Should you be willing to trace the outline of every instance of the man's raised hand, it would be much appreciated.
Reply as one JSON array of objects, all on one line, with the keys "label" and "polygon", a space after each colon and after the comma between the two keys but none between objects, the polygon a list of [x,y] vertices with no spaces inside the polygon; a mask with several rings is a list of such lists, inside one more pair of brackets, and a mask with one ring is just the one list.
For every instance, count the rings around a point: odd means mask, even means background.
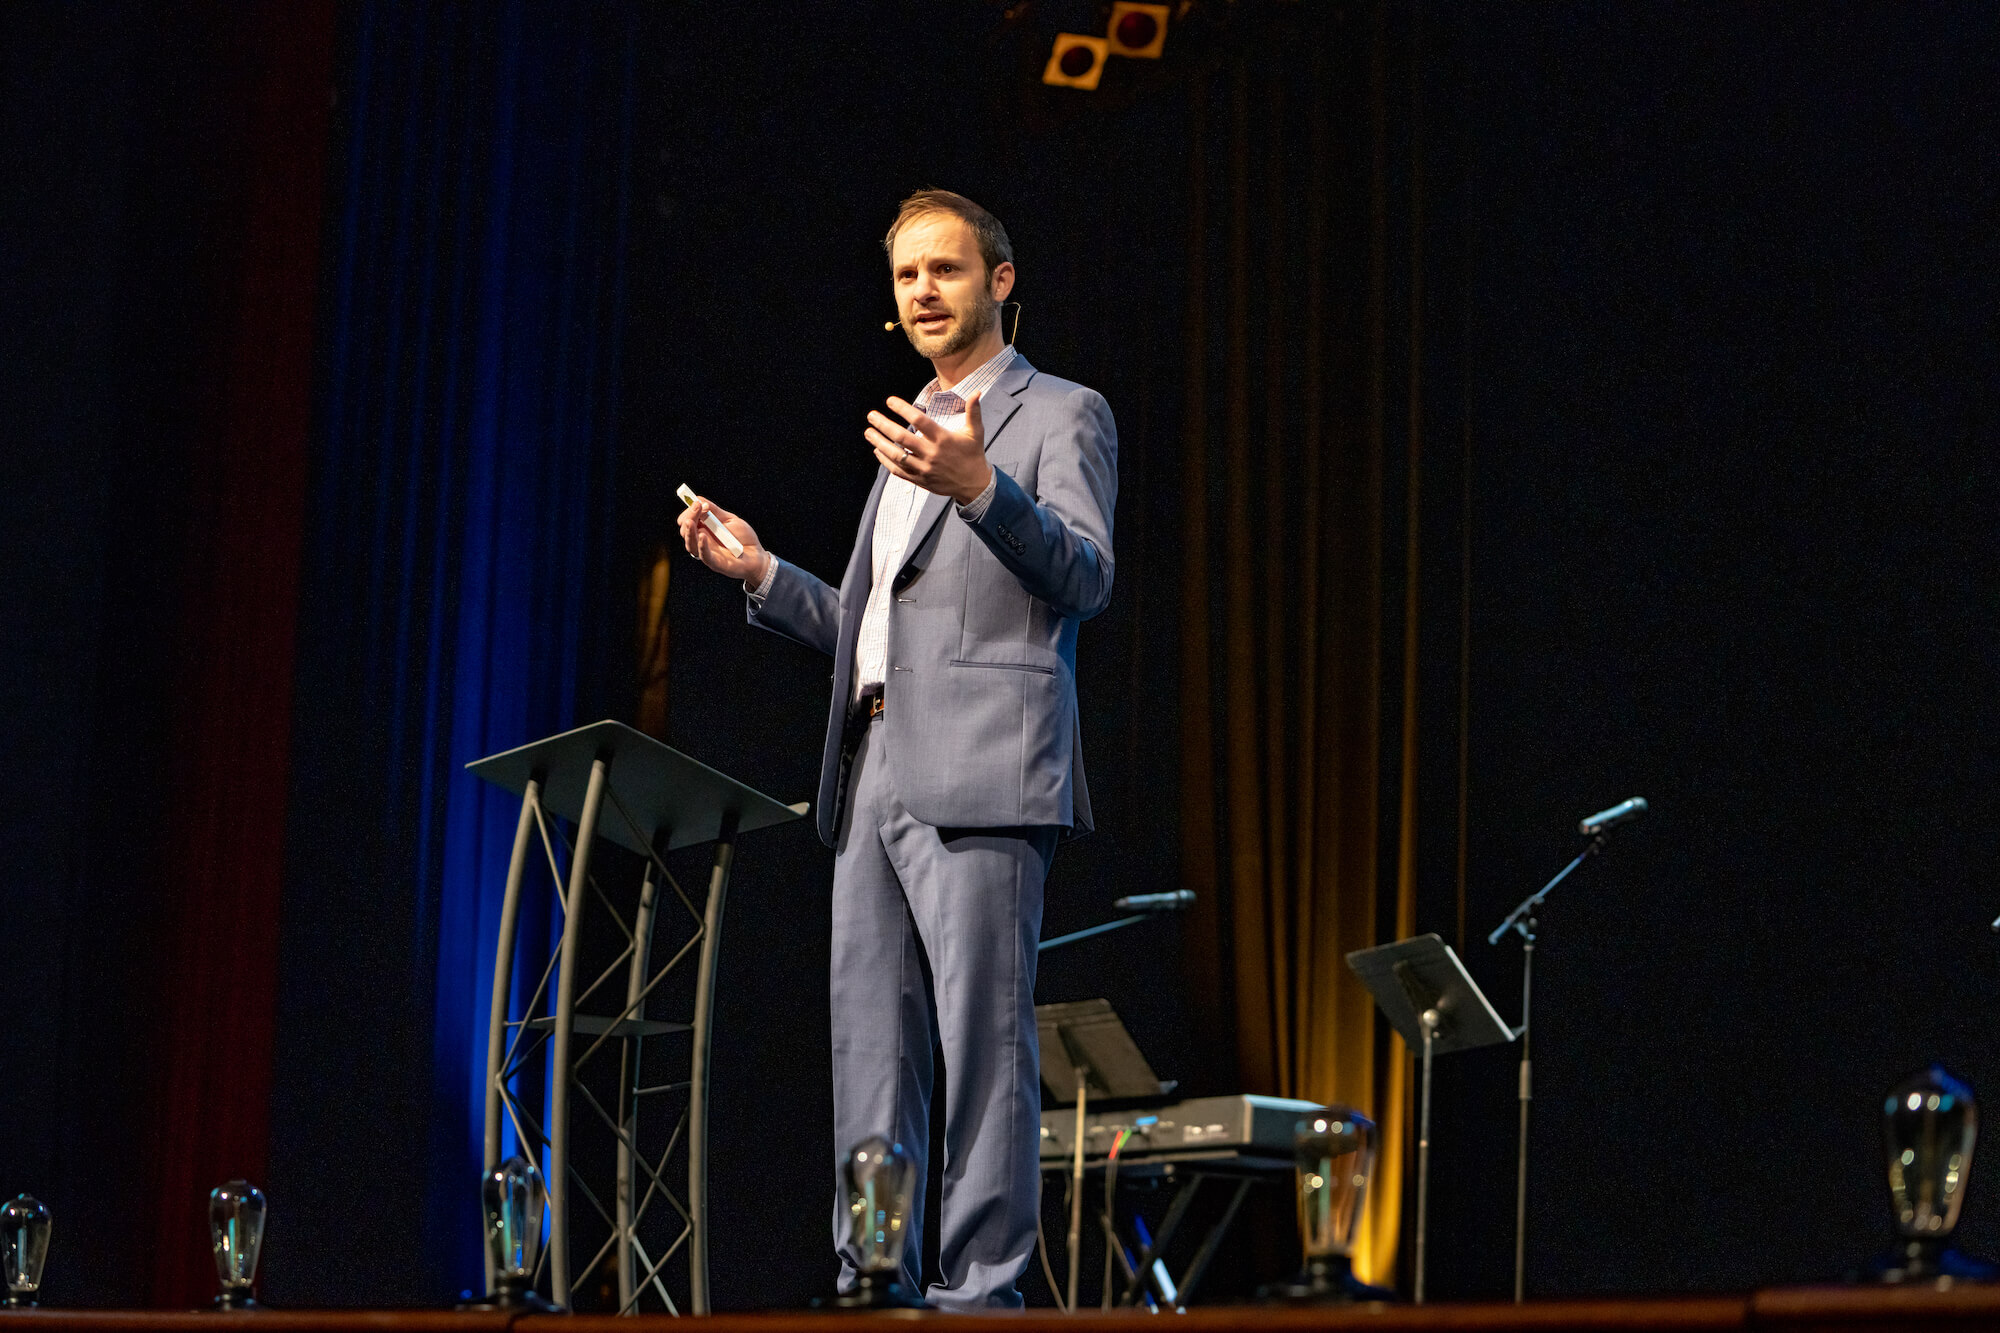
[{"label": "man's raised hand", "polygon": [[[694,502],[679,516],[678,525],[687,551],[710,568],[729,577],[756,582],[764,577],[768,557],[752,527],[738,516],[714,505],[703,497],[696,496]],[[707,513],[713,513],[744,547],[742,556],[735,555],[709,532],[702,520]]]},{"label": "man's raised hand", "polygon": [[968,399],[964,431],[950,431],[908,402],[897,397],[888,398],[887,406],[906,420],[907,424],[896,423],[880,412],[870,412],[865,436],[879,461],[893,473],[930,492],[946,496],[962,506],[979,497],[991,479],[992,471],[985,458],[980,393]]}]

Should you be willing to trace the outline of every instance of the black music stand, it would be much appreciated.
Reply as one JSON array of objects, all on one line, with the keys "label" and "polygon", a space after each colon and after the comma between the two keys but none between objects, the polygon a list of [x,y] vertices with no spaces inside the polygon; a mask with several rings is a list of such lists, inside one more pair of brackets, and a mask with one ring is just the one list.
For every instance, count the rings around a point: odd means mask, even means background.
[{"label": "black music stand", "polygon": [[1421,1305],[1425,1298],[1425,1261],[1432,1056],[1512,1041],[1517,1033],[1502,1020],[1467,973],[1453,950],[1434,933],[1348,954],[1346,960],[1391,1023],[1410,1045],[1422,1048],[1422,1066],[1414,1301]]},{"label": "black music stand", "polygon": [[1171,1088],[1159,1080],[1107,999],[1037,1005],[1035,1011],[1041,1050],[1041,1075],[1058,1105],[1076,1101],[1082,1115],[1082,1102],[1090,1096],[1111,1099],[1158,1097]]},{"label": "black music stand", "polygon": [[[1068,1309],[1075,1309],[1079,1277],[1087,1105],[1093,1088],[1101,1098],[1158,1097],[1165,1090],[1106,998],[1036,1006],[1042,1079],[1059,1105],[1073,1098],[1076,1110],[1070,1227],[1066,1241],[1069,1266]],[[1116,1245],[1115,1237],[1107,1234],[1107,1244]]]}]

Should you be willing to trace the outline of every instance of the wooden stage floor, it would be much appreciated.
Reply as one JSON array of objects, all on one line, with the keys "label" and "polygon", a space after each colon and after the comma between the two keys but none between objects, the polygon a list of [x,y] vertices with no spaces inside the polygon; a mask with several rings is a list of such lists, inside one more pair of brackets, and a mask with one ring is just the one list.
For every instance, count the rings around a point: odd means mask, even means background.
[{"label": "wooden stage floor", "polygon": [[[1637,1333],[1644,1330],[1692,1333],[1898,1333],[1902,1330],[2000,1330],[2000,1285],[1958,1284],[1948,1289],[1825,1287],[1771,1289],[1743,1296],[1549,1301],[1513,1304],[1368,1305],[1309,1310],[1247,1306],[1203,1308],[1181,1316],[1087,1312],[1071,1318],[1043,1309],[1002,1316],[956,1317],[931,1314],[865,1315],[806,1312],[715,1315],[699,1321],[708,1333],[906,1333],[912,1324],[997,1325],[1014,1333],[1058,1333],[1081,1325],[1101,1333],[1139,1333],[1168,1321],[1186,1333],[1313,1333],[1426,1333]],[[684,1324],[669,1317],[552,1316],[381,1310],[290,1311],[262,1310],[250,1313],[107,1311],[38,1309],[0,1312],[0,1328],[9,1333],[45,1330],[49,1333],[244,1333],[665,1333]]]}]

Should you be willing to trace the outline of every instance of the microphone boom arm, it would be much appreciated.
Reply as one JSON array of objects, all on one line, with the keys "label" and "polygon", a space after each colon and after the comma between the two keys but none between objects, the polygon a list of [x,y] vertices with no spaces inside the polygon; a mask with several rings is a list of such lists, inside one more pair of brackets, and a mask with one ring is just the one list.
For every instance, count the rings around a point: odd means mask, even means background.
[{"label": "microphone boom arm", "polygon": [[1103,923],[1039,942],[1038,953],[1135,924],[1150,919],[1152,914],[1137,914],[1118,918]]},{"label": "microphone boom arm", "polygon": [[1609,831],[1600,829],[1582,851],[1541,888],[1520,903],[1488,936],[1488,944],[1496,944],[1509,929],[1519,931],[1525,939],[1529,937],[1527,922],[1535,910],[1552,890],[1580,866],[1583,861],[1603,848]]}]

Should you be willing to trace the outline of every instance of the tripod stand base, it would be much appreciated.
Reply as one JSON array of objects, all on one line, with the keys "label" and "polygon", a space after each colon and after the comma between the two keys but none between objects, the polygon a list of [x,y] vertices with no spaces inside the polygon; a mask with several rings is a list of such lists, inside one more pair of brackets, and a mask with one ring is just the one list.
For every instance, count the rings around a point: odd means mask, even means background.
[{"label": "tripod stand base", "polygon": [[1362,1282],[1353,1275],[1351,1261],[1346,1255],[1310,1258],[1299,1274],[1290,1282],[1266,1287],[1259,1294],[1260,1301],[1271,1304],[1307,1306],[1349,1304],[1368,1301],[1392,1302],[1396,1297],[1391,1291]]}]

